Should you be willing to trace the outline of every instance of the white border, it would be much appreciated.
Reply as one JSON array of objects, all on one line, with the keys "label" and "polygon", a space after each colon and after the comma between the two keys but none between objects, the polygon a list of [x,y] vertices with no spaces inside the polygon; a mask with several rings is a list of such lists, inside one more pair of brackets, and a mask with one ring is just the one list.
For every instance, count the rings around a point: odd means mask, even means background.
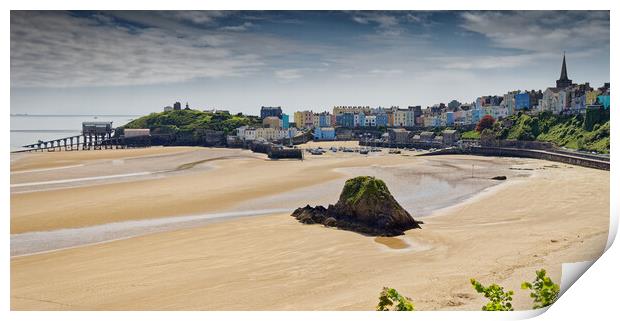
[{"label": "white border", "polygon": [[[161,0],[139,1],[114,0],[100,1],[45,1],[23,0],[2,3],[2,19],[5,27],[2,33],[4,56],[2,87],[6,109],[10,106],[10,10],[48,10],[71,9],[113,10],[160,9],[213,9],[245,10],[294,9],[299,10],[315,9],[348,10],[352,9],[459,10],[611,10],[611,49],[611,58],[618,55],[618,24],[617,1],[592,0],[588,1],[567,0],[543,2],[539,0],[502,1],[484,0],[452,1],[442,0],[424,1],[356,0],[332,1],[318,0],[304,3],[287,0],[238,1],[232,0],[191,1],[185,0],[165,1]],[[152,320],[185,319],[191,320],[252,318],[258,320],[288,320],[292,319],[309,320],[328,318],[363,320],[375,320],[379,318],[389,320],[416,318],[418,320],[452,319],[465,320],[495,320],[518,319],[530,317],[544,311],[504,313],[476,312],[416,312],[412,314],[402,313],[350,312],[314,312],[310,313],[290,312],[103,312],[96,313],[88,312],[10,312],[10,276],[9,272],[10,252],[9,243],[10,227],[9,157],[1,158],[4,169],[2,173],[4,182],[2,189],[4,198],[3,207],[4,218],[0,223],[3,230],[2,246],[3,263],[1,268],[3,280],[0,301],[3,320],[26,320],[35,319],[58,320],[108,320],[112,318],[132,319],[141,318]],[[616,312],[619,263],[620,251],[617,246],[610,248],[548,312],[538,316],[542,320],[562,320],[580,318],[608,319]],[[608,248],[612,243],[617,231],[618,215],[619,175],[612,156],[611,187],[611,208],[612,215]],[[616,85],[615,76],[619,72],[617,62],[612,58],[610,64],[611,83]],[[9,110],[4,110],[6,116],[0,119],[5,135],[9,137]],[[611,133],[612,151],[618,147],[619,133],[616,129]],[[4,155],[9,155],[10,145],[5,138],[3,145]],[[611,106],[620,106],[620,101],[613,94]],[[612,123],[618,124],[618,112],[612,112]]]}]

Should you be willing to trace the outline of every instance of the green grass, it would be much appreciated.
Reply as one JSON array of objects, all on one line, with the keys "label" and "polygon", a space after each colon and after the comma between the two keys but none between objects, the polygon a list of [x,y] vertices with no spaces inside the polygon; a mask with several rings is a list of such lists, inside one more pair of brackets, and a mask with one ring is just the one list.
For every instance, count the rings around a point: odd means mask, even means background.
[{"label": "green grass", "polygon": [[[572,149],[589,151],[593,151],[601,153],[609,153],[609,142],[610,124],[604,114],[598,122],[593,125],[591,130],[586,130],[585,120],[584,116],[580,115],[566,116],[559,116],[546,113],[542,113],[534,116],[523,114],[519,114],[511,116],[500,122],[495,126],[494,131],[497,137],[501,139],[532,140],[551,142],[557,145]],[[514,123],[510,127],[506,124],[510,122]]]},{"label": "green grass", "polygon": [[382,180],[369,176],[360,176],[347,180],[340,196],[340,200],[345,200],[346,203],[350,205],[356,204],[361,198],[382,198],[385,194],[389,195],[390,193],[386,185]]},{"label": "green grass", "polygon": [[479,132],[475,130],[470,130],[472,131],[467,131],[462,133],[461,138],[464,139],[480,139],[480,134]]},{"label": "green grass", "polygon": [[260,118],[253,116],[246,116],[241,114],[233,115],[226,113],[213,113],[196,110],[174,110],[157,113],[152,113],[134,120],[122,127],[125,128],[148,128],[154,131],[173,134],[181,132],[189,133],[198,130],[210,130],[223,131],[228,134],[233,132],[237,128],[244,125],[255,126],[260,125]]}]

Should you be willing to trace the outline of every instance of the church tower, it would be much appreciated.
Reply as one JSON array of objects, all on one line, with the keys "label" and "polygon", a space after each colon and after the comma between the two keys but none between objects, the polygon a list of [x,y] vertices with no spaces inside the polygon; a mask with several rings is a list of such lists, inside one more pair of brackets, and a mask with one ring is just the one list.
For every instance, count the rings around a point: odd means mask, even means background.
[{"label": "church tower", "polygon": [[563,59],[561,73],[560,77],[561,78],[556,81],[556,87],[560,89],[563,89],[568,87],[572,85],[572,80],[568,79],[567,72],[565,55],[564,53]]}]

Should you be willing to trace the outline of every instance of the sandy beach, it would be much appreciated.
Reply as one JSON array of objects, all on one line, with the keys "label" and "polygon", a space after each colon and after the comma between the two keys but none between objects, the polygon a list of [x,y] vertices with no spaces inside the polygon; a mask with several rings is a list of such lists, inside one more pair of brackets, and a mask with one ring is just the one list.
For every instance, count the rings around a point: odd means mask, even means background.
[{"label": "sandy beach", "polygon": [[[382,286],[389,286],[412,298],[418,310],[479,310],[484,300],[470,287],[470,277],[485,283],[496,282],[515,291],[515,309],[528,309],[532,304],[527,292],[519,289],[520,282],[533,279],[535,269],[545,268],[559,283],[562,263],[596,259],[602,253],[607,239],[609,219],[609,172],[538,160],[465,156],[416,157],[413,151],[394,156],[385,151],[368,155],[329,152],[322,156],[307,155],[303,161],[270,161],[262,154],[230,149],[152,147],[148,149],[12,154],[11,167],[11,250],[22,236],[37,236],[36,241],[63,230],[84,233],[110,233],[110,229],[124,230],[129,221],[137,233],[95,244],[81,238],[75,247],[63,249],[62,243],[52,244],[53,252],[39,253],[26,245],[11,261],[11,310],[373,310]],[[346,178],[358,175],[374,175],[385,180],[397,200],[414,216],[424,221],[423,229],[406,231],[406,235],[394,238],[376,238],[314,225],[302,225],[290,216],[290,209],[308,204],[333,204]],[[208,222],[209,215],[261,212],[261,216],[238,215]],[[166,228],[152,232],[143,227],[159,219]],[[506,175],[506,182],[490,180],[495,175]]]}]

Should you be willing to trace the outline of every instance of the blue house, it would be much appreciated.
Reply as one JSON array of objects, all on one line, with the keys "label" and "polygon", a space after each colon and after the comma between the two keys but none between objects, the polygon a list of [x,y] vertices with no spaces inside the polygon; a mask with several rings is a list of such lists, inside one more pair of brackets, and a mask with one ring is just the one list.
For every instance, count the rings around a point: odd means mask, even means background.
[{"label": "blue house", "polygon": [[281,113],[282,128],[284,129],[288,129],[289,127],[289,117],[288,115],[283,113],[282,115]]},{"label": "blue house", "polygon": [[515,109],[518,110],[529,109],[533,106],[530,105],[530,95],[527,93],[520,93],[515,95]]},{"label": "blue house", "polygon": [[323,113],[319,114],[319,126],[322,127],[327,127],[331,126],[331,115],[327,113]]},{"label": "blue house", "polygon": [[609,109],[610,105],[610,96],[608,95],[601,95],[597,97],[598,103],[602,105],[604,108],[605,109]]},{"label": "blue house", "polygon": [[386,113],[380,113],[376,114],[376,126],[379,127],[387,127],[388,125],[388,117]]},{"label": "blue house", "polygon": [[314,129],[314,140],[335,140],[336,136],[335,133],[335,129],[332,127],[319,127]]},{"label": "blue house", "polygon": [[338,121],[338,117],[340,117],[340,121],[338,124],[343,127],[352,128],[354,127],[354,114],[352,113],[344,113],[338,116],[337,117],[337,123]]},{"label": "blue house", "polygon": [[450,126],[454,125],[454,116],[453,112],[446,112],[446,126]]},{"label": "blue house", "polygon": [[472,109],[472,121],[473,123],[477,123],[482,117],[484,115],[484,111],[482,109],[474,108],[476,109]]}]

